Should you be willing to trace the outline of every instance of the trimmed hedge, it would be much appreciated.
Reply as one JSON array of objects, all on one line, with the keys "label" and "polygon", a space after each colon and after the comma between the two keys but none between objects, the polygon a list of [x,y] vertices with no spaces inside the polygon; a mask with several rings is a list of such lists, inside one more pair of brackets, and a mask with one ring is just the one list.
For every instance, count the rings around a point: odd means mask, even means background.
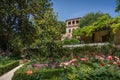
[{"label": "trimmed hedge", "polygon": [[80,41],[77,39],[72,38],[72,39],[63,40],[65,41],[63,43],[66,45],[76,44],[80,44]]},{"label": "trimmed hedge", "polygon": [[37,69],[31,70],[34,72],[30,75],[27,75],[26,71],[27,73],[27,69],[25,69],[24,65],[23,67],[16,71],[12,79],[13,80],[53,80],[53,78],[57,78],[56,77],[60,79],[60,75],[61,77],[63,72],[64,74],[65,70],[63,69]]},{"label": "trimmed hedge", "polygon": [[19,65],[19,61],[18,60],[16,61],[11,61],[10,63],[0,66],[0,76],[14,68],[18,66]]},{"label": "trimmed hedge", "polygon": [[99,46],[97,45],[95,46],[87,46],[79,47],[75,47],[71,48],[67,47],[62,48],[62,50],[60,51],[62,55],[61,57],[64,56],[71,57],[71,53],[72,55],[73,56],[77,56],[78,57],[79,56],[80,57],[85,55],[88,54],[92,53],[99,54],[101,53],[105,55],[115,55],[119,57],[120,57],[120,50],[112,45],[110,44],[106,45]]}]

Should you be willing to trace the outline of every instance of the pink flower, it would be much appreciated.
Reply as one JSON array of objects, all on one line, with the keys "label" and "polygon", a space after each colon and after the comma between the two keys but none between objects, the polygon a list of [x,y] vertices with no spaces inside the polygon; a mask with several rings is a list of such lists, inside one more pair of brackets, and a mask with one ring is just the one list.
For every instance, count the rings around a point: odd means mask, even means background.
[{"label": "pink flower", "polygon": [[45,67],[48,67],[48,64],[44,64]]},{"label": "pink flower", "polygon": [[85,58],[81,58],[79,59],[84,62],[88,59]]},{"label": "pink flower", "polygon": [[76,59],[73,59],[68,62],[70,63],[75,63],[76,61]]},{"label": "pink flower", "polygon": [[114,58],[112,56],[108,56],[107,59],[108,60],[112,60]]},{"label": "pink flower", "polygon": [[120,66],[120,61],[117,62],[118,66]]},{"label": "pink flower", "polygon": [[97,55],[96,54],[96,59],[104,60],[104,57]]},{"label": "pink flower", "polygon": [[67,62],[61,62],[60,65],[60,67],[65,66],[67,66],[71,63]]},{"label": "pink flower", "polygon": [[41,64],[35,63],[37,64],[33,64],[32,66],[38,68],[42,67],[39,65]]}]

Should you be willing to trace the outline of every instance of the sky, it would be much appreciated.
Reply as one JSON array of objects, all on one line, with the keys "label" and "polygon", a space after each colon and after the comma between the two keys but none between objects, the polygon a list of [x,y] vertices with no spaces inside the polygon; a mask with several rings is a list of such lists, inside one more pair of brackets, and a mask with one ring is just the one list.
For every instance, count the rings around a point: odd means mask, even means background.
[{"label": "sky", "polygon": [[115,12],[116,2],[116,0],[51,0],[51,1],[53,4],[53,8],[55,13],[58,13],[58,20],[63,21],[67,20],[68,19],[80,17],[82,17],[88,13],[93,12],[95,13],[96,12],[100,11],[104,13],[108,13],[113,17],[118,16],[119,14]]}]

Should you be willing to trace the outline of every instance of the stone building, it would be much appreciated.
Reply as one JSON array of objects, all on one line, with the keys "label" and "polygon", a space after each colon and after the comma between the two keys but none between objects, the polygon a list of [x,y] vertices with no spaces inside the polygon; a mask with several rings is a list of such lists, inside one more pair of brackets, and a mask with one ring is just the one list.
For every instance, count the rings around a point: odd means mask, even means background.
[{"label": "stone building", "polygon": [[62,40],[66,39],[67,38],[72,38],[72,31],[78,28],[79,26],[79,22],[80,18],[72,18],[74,19],[70,19],[66,20],[66,34],[63,35]]}]

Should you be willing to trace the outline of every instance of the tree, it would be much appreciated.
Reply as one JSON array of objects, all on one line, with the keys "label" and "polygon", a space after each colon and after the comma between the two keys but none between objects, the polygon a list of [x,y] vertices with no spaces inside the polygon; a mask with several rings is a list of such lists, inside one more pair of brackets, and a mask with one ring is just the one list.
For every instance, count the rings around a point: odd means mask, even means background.
[{"label": "tree", "polygon": [[81,27],[88,26],[92,24],[96,21],[97,21],[98,18],[104,15],[102,12],[99,12],[95,13],[91,12],[92,13],[89,13],[84,16],[80,19],[79,25],[80,29]]},{"label": "tree", "polygon": [[118,12],[120,11],[120,0],[116,0],[117,2],[116,8],[115,11]]},{"label": "tree", "polygon": [[119,30],[120,30],[120,16],[116,16],[118,17],[115,17],[112,21],[111,27],[114,34],[115,33]]},{"label": "tree", "polygon": [[73,35],[76,36],[83,36],[81,35],[88,36],[92,36],[92,35],[95,31],[96,30],[102,29],[104,27],[109,27],[112,20],[111,16],[107,14],[104,14],[104,15],[98,18],[97,21],[88,26],[85,26],[81,28],[79,28],[73,31]]},{"label": "tree", "polygon": [[[38,31],[34,24],[31,20],[31,18],[37,19],[36,20],[36,24],[38,19],[40,23],[42,23],[38,25],[42,27],[40,28],[43,29],[45,31],[44,29],[47,29],[49,26],[50,25],[54,25],[51,21],[55,22],[53,21],[55,20],[50,20],[55,16],[49,16],[52,15],[52,11],[51,13],[52,7],[51,9],[52,3],[49,1],[51,0],[0,0],[0,48],[5,51],[8,50],[10,50],[10,48],[15,49],[17,45],[18,46],[21,46],[22,48],[24,47],[28,47],[35,42],[38,37]],[[51,34],[54,28],[51,28],[52,30],[49,29],[50,34]],[[43,16],[44,14],[44,18]],[[47,27],[44,27],[45,26]],[[51,26],[52,27],[54,26]]]},{"label": "tree", "polygon": [[66,32],[66,27],[65,22],[61,21],[58,21],[58,27],[60,27],[62,35],[63,34],[67,33]]}]

